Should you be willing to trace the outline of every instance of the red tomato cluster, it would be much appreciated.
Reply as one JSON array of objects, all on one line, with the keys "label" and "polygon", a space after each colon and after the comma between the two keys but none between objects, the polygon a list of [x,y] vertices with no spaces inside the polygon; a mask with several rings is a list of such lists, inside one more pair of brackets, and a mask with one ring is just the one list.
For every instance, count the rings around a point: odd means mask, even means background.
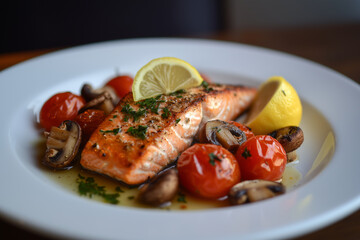
[{"label": "red tomato cluster", "polygon": [[[77,121],[81,128],[82,128],[83,136],[87,140],[91,134],[96,128],[105,118],[105,114],[103,111],[91,109],[84,112],[85,113],[78,114],[79,110],[87,103],[82,96],[77,95],[70,92],[61,92],[63,93],[58,93],[48,99],[44,104],[40,112],[39,117],[40,124],[46,131],[50,131],[52,126],[58,127],[63,121],[68,120],[72,120]],[[127,93],[131,92],[133,80],[130,76],[116,76],[108,81],[106,85],[112,87],[120,98],[124,97]]]},{"label": "red tomato cluster", "polygon": [[196,144],[183,152],[178,160],[178,168],[180,183],[189,192],[205,198],[214,199],[226,196],[232,186],[241,181],[247,180],[258,179],[273,181],[279,180],[281,178],[286,166],[286,153],[281,144],[269,135],[261,135],[255,136],[249,128],[239,123],[231,122],[246,134],[247,141],[240,146],[234,156],[221,146],[209,144]]}]

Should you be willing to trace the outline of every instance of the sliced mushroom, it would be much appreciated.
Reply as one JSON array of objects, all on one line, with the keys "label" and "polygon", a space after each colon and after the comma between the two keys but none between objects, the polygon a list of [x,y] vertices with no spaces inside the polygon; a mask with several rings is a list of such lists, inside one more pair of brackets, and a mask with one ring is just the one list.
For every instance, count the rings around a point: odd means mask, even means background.
[{"label": "sliced mushroom", "polygon": [[300,127],[292,126],[288,126],[290,127],[285,127],[277,130],[269,134],[271,136],[277,140],[279,141],[279,142],[283,147],[286,152],[287,153],[291,152],[295,150],[300,147],[304,140],[304,135],[302,130]]},{"label": "sliced mushroom", "polygon": [[106,91],[101,94],[97,96],[97,97],[86,103],[86,105],[79,110],[79,113],[81,113],[87,110],[88,109],[94,108],[96,109],[103,110],[107,116],[114,108],[115,106],[112,99],[111,95],[107,92]]},{"label": "sliced mushroom", "polygon": [[66,120],[58,127],[52,127],[50,132],[46,132],[46,138],[47,136],[46,145],[47,147],[43,161],[44,164],[54,169],[64,169],[70,167],[74,161],[78,151],[80,145],[81,139],[81,129],[79,125],[74,121]]},{"label": "sliced mushroom", "polygon": [[93,87],[89,84],[84,84],[81,90],[81,94],[84,99],[88,102],[96,98],[100,95],[105,92],[108,92],[110,95],[112,99],[114,105],[116,105],[118,103],[119,99],[115,91],[112,87],[108,86],[105,86],[101,88],[97,89],[93,89]]},{"label": "sliced mushroom", "polygon": [[230,123],[224,121],[218,120],[209,121],[205,124],[203,132],[199,136],[201,142],[211,143],[213,144],[220,145],[229,150],[233,152],[236,151],[239,146],[246,141],[246,136],[244,132],[234,125]]},{"label": "sliced mushroom", "polygon": [[275,182],[263,180],[247,180],[249,181],[244,181],[237,184],[232,187],[229,192],[228,196],[229,200],[232,205],[238,205],[252,202],[259,201],[279,195],[285,193],[285,187],[283,184]]},{"label": "sliced mushroom", "polygon": [[287,163],[289,163],[293,162],[297,160],[297,154],[295,149],[294,151],[286,153],[287,159]]},{"label": "sliced mushroom", "polygon": [[154,206],[159,206],[165,203],[170,201],[174,198],[177,193],[179,185],[179,181],[176,169],[172,168],[168,170],[153,178],[150,182],[145,184],[140,190],[138,198],[140,202]]}]

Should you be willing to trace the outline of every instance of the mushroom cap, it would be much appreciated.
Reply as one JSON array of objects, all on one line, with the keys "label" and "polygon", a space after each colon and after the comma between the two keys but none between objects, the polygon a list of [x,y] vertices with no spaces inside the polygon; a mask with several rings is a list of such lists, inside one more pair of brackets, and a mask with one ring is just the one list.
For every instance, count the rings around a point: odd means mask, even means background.
[{"label": "mushroom cap", "polygon": [[258,180],[249,180],[241,182],[233,186],[230,190],[228,196],[229,200],[232,205],[238,205],[252,202],[259,201],[270,198],[285,193],[286,190],[284,185],[280,183],[264,180],[256,179]]},{"label": "mushroom cap", "polygon": [[47,139],[46,143],[47,147],[42,163],[47,166],[54,169],[65,169],[71,167],[75,159],[79,149],[81,141],[81,129],[79,125],[73,121],[67,120],[62,122],[59,127],[52,127],[50,132],[45,135],[47,135]]},{"label": "mushroom cap", "polygon": [[177,193],[179,185],[179,181],[177,172],[174,168],[170,168],[172,169],[167,170],[153,178],[150,182],[145,184],[140,190],[138,197],[138,199],[140,202],[154,206],[159,206],[165,203],[170,201],[174,198]]}]

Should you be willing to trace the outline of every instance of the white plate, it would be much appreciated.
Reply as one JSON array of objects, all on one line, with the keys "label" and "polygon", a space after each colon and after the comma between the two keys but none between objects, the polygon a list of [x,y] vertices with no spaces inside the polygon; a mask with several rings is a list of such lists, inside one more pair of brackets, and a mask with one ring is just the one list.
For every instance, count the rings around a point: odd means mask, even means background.
[{"label": "white plate", "polygon": [[[45,55],[20,64],[0,73],[2,111],[0,125],[3,130],[0,140],[1,151],[0,184],[1,193],[0,204],[1,214],[10,220],[36,230],[65,237],[103,239],[107,238],[130,239],[237,239],[241,237],[245,239],[282,238],[300,235],[327,225],[355,211],[360,206],[360,163],[357,150],[360,144],[360,114],[358,105],[360,101],[360,86],[338,73],[315,63],[286,54],[240,44],[202,40],[178,39],[140,39],[108,42],[73,48]],[[34,143],[38,136],[33,124],[35,114],[48,97],[59,91],[69,91],[78,92],[83,82],[90,82],[97,87],[114,74],[117,67],[122,73],[135,74],[138,69],[150,60],[162,56],[173,56],[184,59],[217,82],[257,85],[273,75],[282,75],[296,88],[303,102],[304,109],[302,127],[305,133],[305,141],[299,152],[301,161],[299,168],[303,175],[299,185],[284,195],[265,201],[248,205],[200,211],[166,211],[120,207],[89,200],[71,193],[49,180],[37,166],[34,155]]]}]

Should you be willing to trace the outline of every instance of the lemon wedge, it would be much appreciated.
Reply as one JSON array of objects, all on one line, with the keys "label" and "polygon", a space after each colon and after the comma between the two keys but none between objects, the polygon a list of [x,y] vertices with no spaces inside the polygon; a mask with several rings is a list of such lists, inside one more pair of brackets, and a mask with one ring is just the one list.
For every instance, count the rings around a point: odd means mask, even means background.
[{"label": "lemon wedge", "polygon": [[191,65],[185,61],[174,57],[164,57],[158,58],[152,60],[140,69],[135,76],[132,88],[133,96],[135,101],[152,97],[162,94],[168,94],[181,89],[187,89],[198,86],[202,83],[203,80],[198,71]]},{"label": "lemon wedge", "polygon": [[257,94],[251,107],[245,124],[251,128],[256,135],[269,133],[280,128],[290,126],[299,126],[302,116],[302,107],[300,99],[295,89],[282,77],[278,76],[274,76],[261,85]]}]

